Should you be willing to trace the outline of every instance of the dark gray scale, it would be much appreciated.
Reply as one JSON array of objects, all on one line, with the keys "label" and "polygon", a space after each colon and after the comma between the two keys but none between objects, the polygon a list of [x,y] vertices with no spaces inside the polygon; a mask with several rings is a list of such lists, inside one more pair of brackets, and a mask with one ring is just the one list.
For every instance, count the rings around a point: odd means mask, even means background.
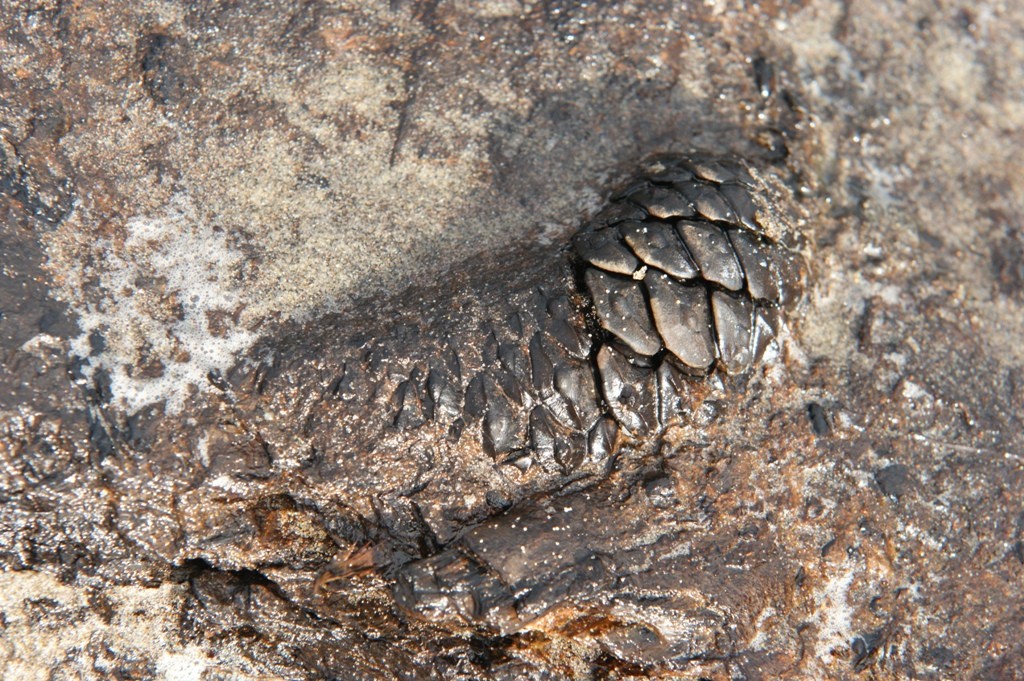
[{"label": "dark gray scale", "polygon": [[624,280],[594,269],[588,269],[584,277],[602,327],[617,337],[627,346],[640,355],[652,356],[660,350],[661,344],[653,326],[648,309],[638,282],[634,280]]},{"label": "dark gray scale", "polygon": [[595,230],[629,220],[642,220],[647,217],[647,213],[640,207],[630,203],[621,203],[618,202],[610,204],[596,214],[590,222],[590,226]]},{"label": "dark gray scale", "polygon": [[689,163],[695,174],[703,179],[719,183],[734,182],[742,182],[751,186],[755,184],[754,178],[740,164],[727,160],[696,160]]},{"label": "dark gray scale", "polygon": [[529,346],[532,382],[535,391],[543,403],[554,415],[563,426],[570,428],[576,424],[575,410],[555,387],[556,379],[556,366],[560,367],[565,366],[568,361],[564,353],[547,342],[542,333],[538,332],[531,339]]},{"label": "dark gray scale", "polygon": [[553,604],[579,593],[578,589],[599,580],[604,583],[605,571],[597,565],[591,566],[592,546],[616,529],[587,523],[588,516],[583,499],[571,505],[557,503],[526,504],[504,516],[489,520],[464,534],[459,544],[479,557],[493,557],[497,560],[487,563],[493,573],[516,598],[516,611],[527,621],[547,610]]},{"label": "dark gray scale", "polygon": [[[550,302],[550,297],[543,287],[537,287],[532,293],[528,299],[522,313],[526,315],[529,323],[538,324],[545,320],[548,315],[548,306]],[[513,337],[516,338],[521,338],[522,334]]]},{"label": "dark gray scale", "polygon": [[777,277],[779,294],[778,300],[780,304],[786,305],[796,300],[801,291],[801,282],[802,276],[800,262],[797,256],[778,244],[772,244],[769,251],[772,265]]},{"label": "dark gray scale", "polygon": [[747,290],[753,299],[779,302],[779,292],[776,276],[773,272],[767,254],[758,237],[744,229],[728,230],[728,235],[741,264],[747,284]]},{"label": "dark gray scale", "polygon": [[458,392],[453,384],[445,376],[442,372],[436,369],[431,369],[428,373],[426,384],[426,389],[429,396],[431,409],[427,416],[431,420],[441,417],[456,417],[460,411],[461,403]]},{"label": "dark gray scale", "polygon": [[555,437],[555,459],[559,466],[562,473],[566,475],[577,469],[585,460],[587,453],[587,444],[583,434],[575,432],[566,437]]},{"label": "dark gray scale", "polygon": [[547,305],[547,309],[550,316],[545,330],[555,341],[573,357],[579,359],[585,359],[589,357],[591,345],[589,336],[582,325],[569,321],[574,314],[573,307],[566,296],[560,296],[552,299]]},{"label": "dark gray scale", "polygon": [[734,296],[721,291],[714,291],[711,296],[711,303],[718,343],[719,356],[723,366],[729,373],[740,373],[750,368],[752,361],[753,305],[746,296]]},{"label": "dark gray scale", "polygon": [[679,279],[691,279],[698,275],[698,269],[676,232],[670,225],[660,222],[650,221],[646,222],[626,222],[621,225],[620,229],[627,244],[646,264],[659,269]]},{"label": "dark gray scale", "polygon": [[538,461],[554,461],[555,451],[555,426],[551,416],[545,407],[538,405],[531,412],[529,420],[529,434],[530,448]]},{"label": "dark gray scale", "polygon": [[499,389],[507,396],[514,406],[522,406],[524,402],[524,397],[523,388],[519,381],[519,376],[525,376],[525,372],[518,375],[502,364],[489,372]]},{"label": "dark gray scale", "polygon": [[554,386],[559,395],[564,399],[571,417],[576,427],[582,430],[588,429],[597,419],[600,415],[595,387],[592,374],[588,366],[576,364],[559,363],[554,370]]},{"label": "dark gray scale", "polygon": [[481,418],[486,412],[487,404],[484,386],[484,374],[476,374],[469,382],[466,388],[464,400],[464,408],[467,415],[471,418]]},{"label": "dark gray scale", "polygon": [[419,371],[414,369],[410,378],[401,382],[394,393],[393,402],[396,407],[396,414],[393,421],[395,427],[402,429],[409,429],[416,428],[424,424],[427,419],[427,411],[432,411],[432,407],[426,409],[420,397],[419,388],[420,376]]},{"label": "dark gray scale", "polygon": [[529,345],[529,354],[532,384],[535,391],[543,398],[549,396],[553,393],[554,371],[553,365],[545,350],[541,333],[537,332],[531,338]]},{"label": "dark gray scale", "polygon": [[677,158],[662,158],[660,159],[655,159],[644,169],[648,180],[654,183],[663,183],[670,184],[676,182],[682,182],[694,179],[694,174],[688,164]]},{"label": "dark gray scale", "polygon": [[677,228],[683,240],[698,266],[704,279],[719,284],[727,289],[738,291],[743,287],[743,274],[730,242],[724,231],[715,225],[708,223],[683,220],[677,223]]},{"label": "dark gray scale", "polygon": [[694,174],[690,171],[684,168],[672,166],[666,166],[662,169],[651,173],[648,178],[651,182],[669,184],[689,181],[694,178]]},{"label": "dark gray scale", "polygon": [[688,159],[681,156],[665,156],[654,159],[656,163],[667,168],[670,168],[688,171],[692,173],[693,170],[691,164]]},{"label": "dark gray scale", "polygon": [[484,450],[492,457],[523,448],[525,444],[523,441],[524,429],[519,421],[522,409],[513,405],[509,399],[498,387],[494,382],[485,378],[483,383],[486,402],[486,411],[484,416],[482,430]]},{"label": "dark gray scale", "polygon": [[518,343],[500,343],[498,349],[498,359],[501,365],[507,369],[517,377],[524,377],[528,375],[529,363],[524,352]]},{"label": "dark gray scale", "polygon": [[493,328],[488,324],[483,328],[487,329],[481,348],[481,359],[483,364],[488,365],[495,363],[498,359],[499,342],[496,334]]},{"label": "dark gray scale", "polygon": [[669,361],[663,361],[656,371],[656,381],[658,401],[658,420],[663,425],[667,425],[677,418],[687,405],[684,400],[688,393],[689,380]]},{"label": "dark gray scale", "polygon": [[524,328],[522,316],[518,310],[511,310],[506,316],[504,321],[503,328],[507,334],[509,334],[514,338],[521,338],[524,333]]},{"label": "dark gray scale", "polygon": [[775,342],[779,331],[780,319],[778,308],[756,306],[754,313],[752,346],[753,350],[753,362],[757,363],[762,360],[766,352]]},{"label": "dark gray scale", "polygon": [[591,427],[587,437],[587,444],[588,454],[592,461],[607,461],[615,449],[616,440],[618,432],[618,425],[612,418],[602,417]]},{"label": "dark gray scale", "polygon": [[695,208],[697,213],[709,220],[735,223],[738,219],[730,204],[720,195],[715,186],[707,183],[694,181],[677,184],[677,186]]},{"label": "dark gray scale", "polygon": [[706,288],[698,285],[690,286],[681,284],[664,273],[654,272],[645,276],[645,284],[649,293],[651,308],[656,326],[666,349],[678,358],[684,365],[699,370],[707,369],[715,360],[715,350]]},{"label": "dark gray scale", "polygon": [[674,183],[673,187],[680,193],[693,205],[702,187],[706,184],[698,179],[694,179],[687,181]]},{"label": "dark gray scale", "polygon": [[729,203],[735,213],[737,220],[743,225],[749,229],[756,231],[760,230],[757,220],[757,207],[753,200],[747,187],[737,184],[728,183],[719,186],[719,192]]},{"label": "dark gray scale", "polygon": [[497,352],[499,366],[493,373],[498,385],[512,401],[519,405],[523,405],[524,397],[522,382],[529,374],[529,363],[519,345],[515,343],[500,343]]},{"label": "dark gray scale", "polygon": [[664,219],[687,217],[695,215],[692,202],[678,192],[671,189],[660,187],[646,187],[629,194],[628,199],[642,207],[653,217]]},{"label": "dark gray scale", "polygon": [[576,252],[580,257],[596,267],[612,272],[630,276],[640,267],[640,263],[636,257],[623,243],[621,237],[615,228],[607,228],[594,232],[582,232],[574,240],[574,247]]},{"label": "dark gray scale", "polygon": [[446,376],[454,383],[460,383],[462,379],[462,364],[459,355],[455,350],[455,342],[449,336],[444,344],[444,349],[440,354],[442,355],[431,364],[431,367],[441,372]]},{"label": "dark gray scale", "polygon": [[610,200],[617,202],[627,198],[632,194],[650,187],[650,184],[646,177],[641,179],[634,180],[623,186],[610,196]]},{"label": "dark gray scale", "polygon": [[608,346],[603,346],[597,354],[597,367],[600,375],[605,400],[619,424],[633,437],[641,437],[650,433],[656,428],[656,416],[654,372],[649,369],[636,368],[620,353]]}]

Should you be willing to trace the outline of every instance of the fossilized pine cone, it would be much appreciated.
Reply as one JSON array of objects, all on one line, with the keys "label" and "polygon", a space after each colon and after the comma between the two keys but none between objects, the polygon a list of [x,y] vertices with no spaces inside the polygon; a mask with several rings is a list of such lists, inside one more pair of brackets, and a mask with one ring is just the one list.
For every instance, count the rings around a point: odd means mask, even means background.
[{"label": "fossilized pine cone", "polygon": [[581,286],[589,295],[589,310],[603,341],[593,357],[606,405],[621,426],[631,434],[644,435],[657,424],[652,405],[644,406],[645,391],[641,389],[652,366],[660,376],[678,368],[686,373],[706,373],[716,364],[729,373],[742,373],[761,360],[778,336],[781,309],[796,298],[800,287],[799,256],[769,237],[759,217],[767,210],[757,193],[758,183],[742,163],[725,160],[667,158],[649,163],[643,174],[614,196],[610,204],[575,236],[573,246]]},{"label": "fossilized pine cone", "polygon": [[[651,162],[640,177],[626,186],[573,240],[572,257],[588,331],[571,326],[566,298],[547,308],[551,316],[531,340],[525,363],[532,367],[533,385],[540,397],[521,433],[504,425],[514,421],[501,374],[484,379],[478,411],[484,422],[484,439],[496,454],[528,457],[543,456],[545,447],[559,460],[575,466],[574,432],[589,432],[590,457],[607,456],[618,429],[633,438],[642,438],[672,423],[684,408],[686,375],[702,375],[717,367],[732,374],[747,371],[776,343],[784,308],[798,297],[802,275],[801,256],[772,237],[786,232],[761,194],[763,187],[740,162],[669,158]],[[501,544],[505,523],[499,517],[490,530],[475,529],[440,554],[404,566],[397,579],[396,598],[406,609],[432,619],[488,622],[507,632],[567,594],[537,586],[549,563],[560,565],[574,580],[588,583],[593,566],[577,564],[571,539],[594,534],[584,523],[562,538],[563,547],[521,575],[512,577],[498,550],[481,553],[479,548]],[[546,521],[535,518],[529,527],[536,533],[546,522],[574,528],[570,519],[553,520],[549,512]],[[545,540],[541,531],[537,546],[523,539],[522,555],[531,555]],[[576,552],[587,556],[587,541],[579,541]],[[511,534],[520,535],[513,520]]]},{"label": "fossilized pine cone", "polygon": [[[255,349],[252,357],[224,378],[225,405],[200,418],[196,432],[205,449],[202,480],[234,479],[247,485],[246,499],[285,493],[325,507],[339,500],[363,526],[378,527],[395,549],[397,562],[425,557],[480,522],[532,495],[603,477],[620,449],[656,444],[660,431],[686,418],[694,400],[693,378],[713,371],[744,372],[775,346],[783,311],[799,291],[800,259],[781,239],[788,231],[773,205],[773,191],[741,162],[664,158],[652,162],[582,229],[568,249],[527,243],[493,263],[479,262],[454,272],[435,285],[410,289],[380,316],[377,304],[307,322]],[[160,549],[167,554],[201,555],[216,564],[246,566],[244,538],[226,543],[218,539],[241,512],[226,507],[223,519],[211,524],[208,512],[178,514],[188,546]],[[186,508],[198,508],[221,493],[214,483],[190,492]]]},{"label": "fossilized pine cone", "polygon": [[[483,419],[483,444],[488,453],[525,467],[537,459],[555,459],[569,470],[579,463],[584,449],[572,443],[576,433],[586,433],[591,457],[606,455],[618,427],[633,437],[645,436],[675,419],[680,374],[705,374],[716,365],[728,373],[743,373],[759,362],[778,337],[783,307],[798,296],[802,273],[798,255],[769,236],[766,201],[758,193],[759,183],[741,162],[677,158],[654,160],[573,238],[572,256],[577,286],[584,296],[551,296],[541,290],[533,301],[532,317],[538,327],[524,348],[513,343],[496,343],[497,369],[474,376],[466,391],[465,412]],[[573,300],[589,320],[587,329],[574,324]],[[528,418],[518,424],[515,414],[530,406]]]},{"label": "fossilized pine cone", "polygon": [[666,159],[655,163],[574,238],[574,249],[583,266],[582,278],[601,328],[611,336],[634,364],[667,355],[683,370],[705,372],[717,360],[730,373],[744,372],[759,360],[778,332],[779,308],[795,296],[799,275],[793,253],[768,238],[759,221],[754,192],[758,184],[739,162]]}]

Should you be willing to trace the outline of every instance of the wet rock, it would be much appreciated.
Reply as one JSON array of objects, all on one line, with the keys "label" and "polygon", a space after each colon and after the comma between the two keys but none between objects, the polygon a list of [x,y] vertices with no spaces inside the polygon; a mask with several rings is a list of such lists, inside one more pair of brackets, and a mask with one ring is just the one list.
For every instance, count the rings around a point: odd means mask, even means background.
[{"label": "wet rock", "polygon": [[[124,677],[531,679],[564,678],[1010,677],[1020,667],[1021,439],[1019,212],[1019,80],[1013,38],[1024,19],[1014,3],[970,8],[885,3],[765,5],[731,13],[711,4],[405,3],[342,10],[320,2],[130,7],[118,2],[88,7],[13,2],[0,17],[0,241],[0,516],[0,667],[19,678]],[[716,358],[708,376],[668,352],[653,311],[654,354],[632,350],[601,324],[562,248],[576,224],[615,229],[638,266],[607,273],[635,283],[647,304],[655,271],[707,290]],[[675,228],[681,218],[721,229],[739,267],[725,273],[714,253],[698,259]],[[594,360],[607,349],[622,360],[617,398],[616,414]],[[723,296],[752,302],[751,367],[742,356],[739,318]],[[599,197],[644,158],[642,175],[601,210]],[[430,586],[443,617],[430,623],[411,613]],[[827,436],[810,427],[808,396],[827,406]],[[550,512],[572,529],[571,556],[544,518]],[[401,607],[399,581],[418,572],[425,580]],[[657,243],[640,241],[636,224],[666,225]],[[467,557],[469,537],[481,539],[494,557]],[[510,522],[536,518],[536,535]]]}]

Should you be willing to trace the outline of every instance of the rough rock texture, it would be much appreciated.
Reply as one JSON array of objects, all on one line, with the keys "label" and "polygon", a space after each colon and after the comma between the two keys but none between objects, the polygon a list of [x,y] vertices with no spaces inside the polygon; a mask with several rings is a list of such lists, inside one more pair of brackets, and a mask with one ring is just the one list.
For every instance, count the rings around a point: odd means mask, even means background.
[{"label": "rough rock texture", "polygon": [[[1014,3],[912,2],[902,3],[559,3],[224,4],[8,2],[0,10],[0,504],[0,666],[5,678],[1018,678],[1024,665],[1024,474],[1022,470],[1024,181],[1018,152],[1024,142],[1024,11]],[[562,291],[560,246],[603,202],[606,191],[652,153],[695,150],[752,158],[788,195],[811,255],[807,294],[777,361],[749,374],[687,381],[684,417],[658,435],[623,441],[614,462],[575,479],[558,456],[532,471],[536,484],[489,487],[496,465],[513,481],[517,462],[493,463],[508,428],[471,431],[480,468],[445,467],[427,437],[410,442],[426,404],[410,375],[447,323],[460,332],[453,347],[485,357],[488,330],[469,330],[497,306],[518,307],[538,281]],[[361,348],[369,377],[344,385],[343,353]],[[318,455],[317,439],[360,444],[335,462]],[[424,575],[434,580],[438,618],[423,618]],[[343,402],[310,411],[328,390]],[[509,404],[508,420],[529,419]]]}]

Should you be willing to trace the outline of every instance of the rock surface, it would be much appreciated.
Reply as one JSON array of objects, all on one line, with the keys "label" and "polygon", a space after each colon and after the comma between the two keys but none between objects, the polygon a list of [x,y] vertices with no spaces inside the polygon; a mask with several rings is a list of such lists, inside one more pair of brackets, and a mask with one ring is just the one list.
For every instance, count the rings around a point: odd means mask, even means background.
[{"label": "rock surface", "polygon": [[[242,679],[247,678],[1017,678],[1024,663],[1024,441],[1023,182],[1018,151],[1024,142],[1024,11],[1013,3],[730,3],[512,3],[478,3],[108,3],[10,2],[0,12],[0,226],[4,261],[0,276],[0,663],[4,678]],[[574,480],[556,463],[531,485],[467,498],[494,470],[440,466],[430,443],[447,441],[448,431],[409,444],[408,429],[427,428],[410,354],[447,322],[462,330],[536,281],[558,280],[557,250],[643,157],[693,149],[759,159],[791,196],[812,256],[806,295],[778,360],[753,374],[687,381],[685,417],[658,436],[627,443],[612,466]],[[345,384],[330,348],[388,347],[361,360],[390,378]],[[358,404],[389,403],[389,426],[366,421],[366,408],[305,409],[328,387]],[[329,466],[308,443],[331,435],[362,446]],[[440,618],[418,617],[424,575],[436,581]],[[415,495],[432,494],[468,511],[447,516]],[[467,333],[456,346],[485,352],[486,336]],[[489,433],[492,450],[510,430],[499,419]],[[258,368],[270,356],[288,360],[268,375]],[[448,322],[424,313],[460,309]],[[528,418],[509,404],[506,419]]]}]

